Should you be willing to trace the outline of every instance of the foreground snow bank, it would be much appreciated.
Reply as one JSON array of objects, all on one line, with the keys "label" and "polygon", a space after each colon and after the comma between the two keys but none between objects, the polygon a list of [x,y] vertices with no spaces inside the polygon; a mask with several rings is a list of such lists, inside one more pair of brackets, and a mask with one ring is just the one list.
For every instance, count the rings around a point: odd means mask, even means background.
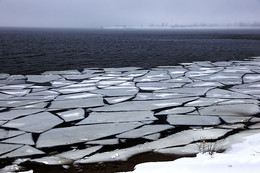
[{"label": "foreground snow bank", "polygon": [[260,167],[260,134],[256,134],[244,138],[247,139],[242,143],[234,144],[230,149],[223,153],[216,153],[212,156],[208,154],[197,154],[197,156],[193,158],[184,158],[178,159],[174,161],[164,162],[157,162],[145,163],[137,165],[132,173],[147,173],[145,172],[154,173],[162,172],[165,173],[209,173],[242,173],[249,171],[251,173],[259,173]]}]

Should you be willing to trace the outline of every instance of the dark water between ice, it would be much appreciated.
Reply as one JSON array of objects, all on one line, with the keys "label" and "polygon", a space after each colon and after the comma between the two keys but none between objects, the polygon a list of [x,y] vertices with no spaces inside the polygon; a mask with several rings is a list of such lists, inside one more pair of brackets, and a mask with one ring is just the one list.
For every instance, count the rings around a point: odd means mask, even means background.
[{"label": "dark water between ice", "polygon": [[162,65],[175,65],[181,62],[188,62],[202,60],[218,61],[227,60],[241,60],[255,56],[260,56],[260,29],[212,30],[130,30],[112,30],[52,29],[0,28],[0,72],[15,74],[36,74],[48,70],[82,69],[86,67],[118,67],[129,66],[152,67]]}]

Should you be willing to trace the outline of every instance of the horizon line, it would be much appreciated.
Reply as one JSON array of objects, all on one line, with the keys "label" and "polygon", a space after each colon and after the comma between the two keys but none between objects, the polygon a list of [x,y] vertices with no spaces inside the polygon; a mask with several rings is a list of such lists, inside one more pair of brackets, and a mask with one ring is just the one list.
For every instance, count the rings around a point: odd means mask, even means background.
[{"label": "horizon line", "polygon": [[104,26],[96,27],[65,27],[39,26],[0,26],[0,28],[7,28],[34,29],[77,29],[102,30],[168,30],[187,29],[260,29],[260,26],[216,26],[192,26],[161,26],[163,27],[158,26],[154,26],[152,27],[148,26],[144,26],[126,25],[117,25],[119,26],[114,26],[102,27]]}]

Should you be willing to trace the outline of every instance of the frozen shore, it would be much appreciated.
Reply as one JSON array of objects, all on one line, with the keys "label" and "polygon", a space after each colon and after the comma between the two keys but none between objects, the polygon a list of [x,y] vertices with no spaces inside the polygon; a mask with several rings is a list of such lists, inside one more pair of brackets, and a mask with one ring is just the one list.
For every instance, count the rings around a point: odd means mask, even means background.
[{"label": "frozen shore", "polygon": [[[229,162],[223,166],[223,170],[235,170],[250,167],[257,167],[259,146],[260,118],[259,100],[260,96],[260,58],[251,58],[253,59],[242,61],[212,62],[208,61],[188,63],[183,63],[178,66],[167,66],[145,69],[138,67],[108,68],[87,68],[82,71],[75,70],[59,71],[49,71],[39,75],[18,75],[0,74],[0,159],[1,171],[6,172],[21,170],[32,170],[38,172],[49,170],[75,172],[91,168],[90,172],[105,172],[128,171],[132,170],[134,165],[142,162],[157,161],[155,156],[151,158],[147,157],[149,152],[159,155],[165,160],[173,160],[177,158],[188,156],[198,156],[194,158],[182,158],[169,163],[177,170],[188,162],[190,167],[186,166],[187,170],[202,169],[197,165],[206,159],[204,167],[206,172],[209,168]],[[167,163],[155,164],[138,164],[136,171],[140,172],[149,168],[168,168]],[[134,164],[124,169],[124,165],[132,158],[136,158]],[[199,153],[220,152],[226,151],[225,153],[215,153],[213,158],[206,154]],[[115,168],[106,166],[112,163],[123,163]],[[138,160],[138,155],[143,155],[146,159]],[[255,153],[250,150],[256,150],[255,157],[249,155]],[[232,160],[231,157],[244,159]]]},{"label": "frozen shore", "polygon": [[233,144],[228,150],[223,153],[215,153],[211,155],[207,153],[204,154],[200,153],[195,157],[189,158],[183,158],[173,161],[166,162],[162,162],[144,163],[136,166],[133,173],[147,173],[145,172],[154,173],[160,172],[169,173],[177,172],[186,173],[217,173],[221,171],[223,173],[242,173],[248,171],[252,173],[258,173],[260,168],[260,135],[258,130],[256,134],[249,136],[243,138],[244,142]]}]

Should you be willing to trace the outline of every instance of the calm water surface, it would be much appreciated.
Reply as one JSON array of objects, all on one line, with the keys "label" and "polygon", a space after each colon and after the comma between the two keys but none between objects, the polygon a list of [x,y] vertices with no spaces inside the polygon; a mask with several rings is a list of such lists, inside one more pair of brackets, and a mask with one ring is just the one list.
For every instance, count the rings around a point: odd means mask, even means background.
[{"label": "calm water surface", "polygon": [[47,70],[58,70],[77,69],[81,70],[87,67],[115,67],[136,66],[148,68],[163,65],[175,65],[181,62],[187,62],[205,60],[215,61],[236,60],[241,60],[255,56],[260,56],[260,29],[252,29],[204,30],[106,30],[60,29],[41,29],[19,28],[0,28],[0,72],[15,74],[37,74]]}]

